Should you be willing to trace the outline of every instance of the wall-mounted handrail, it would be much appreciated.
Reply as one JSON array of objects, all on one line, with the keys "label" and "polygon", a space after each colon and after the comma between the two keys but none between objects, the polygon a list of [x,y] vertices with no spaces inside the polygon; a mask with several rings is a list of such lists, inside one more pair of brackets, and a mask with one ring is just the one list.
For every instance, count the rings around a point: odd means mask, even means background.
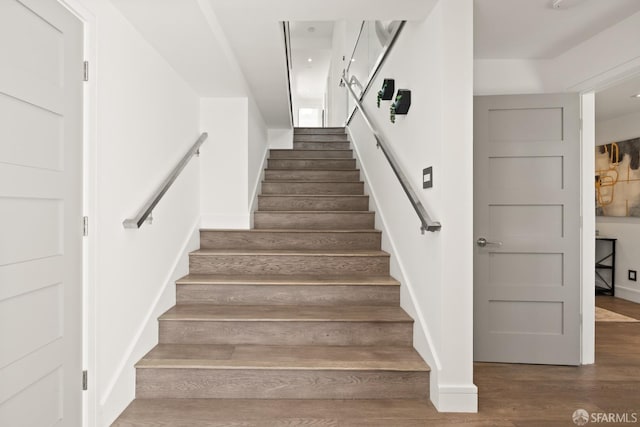
[{"label": "wall-mounted handrail", "polygon": [[291,44],[290,27],[289,22],[283,22],[283,31],[284,41],[285,55],[287,74],[287,86],[289,107],[290,117],[290,121],[292,128],[294,124],[293,103],[291,85],[292,69],[293,69],[291,49]]},{"label": "wall-mounted handrail", "polygon": [[342,79],[357,107],[360,111],[365,122],[373,134],[377,142],[377,146],[382,150],[388,162],[399,181],[410,202],[417,214],[421,222],[421,231],[438,231],[442,228],[440,222],[433,220],[424,207],[418,198],[411,185],[392,152],[385,138],[376,128],[373,121],[363,106],[359,98],[351,86],[356,83],[357,79],[353,81],[347,79],[346,74],[343,74]]},{"label": "wall-mounted handrail", "polygon": [[197,140],[170,173],[167,177],[151,196],[138,211],[134,217],[123,220],[124,228],[131,229],[139,229],[145,221],[151,222],[152,216],[152,211],[194,155],[199,155],[199,151],[200,147],[209,136],[206,132],[201,134]]}]

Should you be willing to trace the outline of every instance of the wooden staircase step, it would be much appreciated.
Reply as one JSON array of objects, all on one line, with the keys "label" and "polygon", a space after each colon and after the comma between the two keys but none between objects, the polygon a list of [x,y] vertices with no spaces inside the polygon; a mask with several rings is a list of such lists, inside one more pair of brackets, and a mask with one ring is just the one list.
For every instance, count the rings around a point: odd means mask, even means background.
[{"label": "wooden staircase step", "polygon": [[398,306],[300,306],[238,305],[178,304],[159,317],[160,343],[189,344],[244,344],[267,345],[331,345],[410,346],[412,341],[413,320]]},{"label": "wooden staircase step", "polygon": [[308,398],[312,399],[325,398],[343,399],[348,398],[426,398],[428,388],[425,383],[429,369],[412,347],[325,346],[193,345],[160,344],[146,355],[137,365],[137,397],[142,398]]},{"label": "wooden staircase step", "polygon": [[370,275],[389,274],[389,254],[383,251],[369,250],[334,251],[310,250],[222,250],[202,249],[191,253],[189,258],[190,272],[197,274],[319,274],[337,275],[342,274],[359,275]]},{"label": "wooden staircase step", "polygon": [[348,135],[344,133],[340,134],[339,133],[331,134],[328,133],[324,134],[294,134],[294,142],[302,141],[309,142],[340,142],[349,141]]},{"label": "wooden staircase step", "polygon": [[310,150],[308,149],[271,149],[269,157],[271,159],[280,159],[303,158],[309,159],[314,158],[353,158],[353,151],[350,149],[337,150],[335,149],[331,150],[315,149]]},{"label": "wooden staircase step", "polygon": [[289,250],[312,249],[321,250],[344,249],[368,249],[379,250],[381,242],[381,232],[373,229],[359,230],[320,230],[278,229],[274,230],[264,229],[240,230],[214,230],[202,229],[200,233],[200,249],[276,249]]},{"label": "wooden staircase step", "polygon": [[323,134],[346,134],[346,131],[344,127],[325,127],[321,128],[313,127],[312,128],[306,127],[296,127],[294,130],[294,135]]},{"label": "wooden staircase step", "polygon": [[232,275],[216,274],[189,274],[175,282],[180,285],[185,284],[201,284],[206,285],[211,284],[234,285],[258,285],[299,286],[366,286],[397,287],[400,285],[398,281],[389,275],[342,275],[338,276],[316,275],[260,275],[236,274]]},{"label": "wooden staircase step", "polygon": [[388,276],[361,277],[355,276],[345,278],[341,276],[336,277],[326,276],[278,276],[274,278],[269,276],[189,275],[177,281],[177,304],[256,305],[360,305],[364,306],[385,305],[398,306],[400,301],[399,283]]},{"label": "wooden staircase step", "polygon": [[422,427],[430,425],[436,425],[443,420],[434,407],[425,399],[408,399],[392,400],[388,399],[326,400],[309,399],[305,400],[233,399],[135,399],[111,427],[227,427],[231,426],[254,427],[291,427],[298,426],[321,427]]},{"label": "wooden staircase step", "polygon": [[303,169],[299,170],[289,169],[266,169],[264,177],[265,181],[322,181],[326,182],[333,181],[343,182],[356,181],[360,181],[360,171],[356,169],[357,170],[307,170]]},{"label": "wooden staircase step", "polygon": [[356,159],[267,159],[267,165],[268,169],[296,169],[319,170],[335,169],[346,170],[356,169]]},{"label": "wooden staircase step", "polygon": [[361,181],[357,182],[322,182],[300,181],[262,181],[262,194],[266,195],[273,194],[290,194],[313,195],[335,194],[350,195],[364,195],[364,182]]},{"label": "wooden staircase step", "polygon": [[293,145],[293,149],[309,149],[332,150],[343,150],[350,149],[350,142],[346,141],[320,142],[306,141],[294,141]]},{"label": "wooden staircase step", "polygon": [[374,212],[364,211],[256,211],[254,214],[254,227],[257,229],[281,229],[285,228],[306,229],[373,229],[375,222],[375,216]]},{"label": "wooden staircase step", "polygon": [[258,195],[258,207],[259,211],[367,211],[369,206],[369,196],[365,195],[316,195],[312,196],[308,195]]},{"label": "wooden staircase step", "polygon": [[261,305],[247,306],[234,306],[203,304],[191,304],[187,305],[175,305],[160,316],[159,321],[191,321],[214,322],[218,321],[255,322],[281,322],[285,323],[292,322],[352,322],[359,323],[364,322],[387,323],[413,323],[413,319],[409,316],[399,307],[360,306],[352,307],[348,310],[343,307],[306,306],[302,307],[296,305],[286,306],[265,306]]},{"label": "wooden staircase step", "polygon": [[292,370],[334,370],[357,371],[379,370],[392,371],[413,371],[428,372],[429,368],[415,350],[409,346],[290,346],[253,345],[159,344],[138,362],[135,368],[190,368],[213,369]]}]

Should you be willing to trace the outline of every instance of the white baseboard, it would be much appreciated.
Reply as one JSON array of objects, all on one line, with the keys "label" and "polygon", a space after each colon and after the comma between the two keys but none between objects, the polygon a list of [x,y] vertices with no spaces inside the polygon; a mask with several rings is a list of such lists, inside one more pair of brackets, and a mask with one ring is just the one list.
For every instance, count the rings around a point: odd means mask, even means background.
[{"label": "white baseboard", "polygon": [[117,417],[135,397],[135,363],[158,342],[158,325],[157,318],[175,303],[175,281],[186,274],[185,268],[188,264],[188,254],[199,247],[199,221],[196,221],[193,225],[166,277],[164,284],[153,299],[148,310],[121,359],[115,372],[112,377],[101,382],[108,384],[102,396],[100,396],[98,411],[98,419],[101,420],[100,425],[111,425]]},{"label": "white baseboard", "polygon": [[439,385],[436,390],[432,389],[430,399],[439,412],[453,412],[476,413],[478,410],[478,391],[476,385],[460,386],[451,386]]},{"label": "white baseboard", "polygon": [[204,229],[249,229],[251,225],[251,214],[244,212],[246,213],[223,213],[217,214],[218,213],[201,214],[201,220],[200,227]]},{"label": "white baseboard", "polygon": [[615,297],[616,297],[637,303],[640,303],[640,290],[625,287],[621,286],[615,286]]}]

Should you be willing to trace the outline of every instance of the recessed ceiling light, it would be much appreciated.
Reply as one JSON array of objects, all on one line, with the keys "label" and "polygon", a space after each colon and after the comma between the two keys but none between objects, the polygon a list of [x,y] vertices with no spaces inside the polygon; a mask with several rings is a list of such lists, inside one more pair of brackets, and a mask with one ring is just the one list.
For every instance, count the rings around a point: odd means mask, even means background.
[{"label": "recessed ceiling light", "polygon": [[312,62],[312,58],[308,58],[307,60],[309,63]]},{"label": "recessed ceiling light", "polygon": [[309,26],[307,30],[310,34],[311,33],[315,32],[316,28],[313,26],[310,26],[310,28]]},{"label": "recessed ceiling light", "polygon": [[552,7],[555,9],[559,9],[560,7],[560,3],[563,1],[561,0],[554,0],[552,3]]},{"label": "recessed ceiling light", "polygon": [[640,93],[637,93],[633,95],[632,94],[631,98],[638,99],[640,99]]}]

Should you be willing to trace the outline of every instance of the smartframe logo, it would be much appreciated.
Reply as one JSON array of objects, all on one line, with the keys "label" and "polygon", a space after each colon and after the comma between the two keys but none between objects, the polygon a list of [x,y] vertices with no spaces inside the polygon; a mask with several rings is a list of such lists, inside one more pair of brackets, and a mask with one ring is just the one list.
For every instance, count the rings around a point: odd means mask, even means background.
[{"label": "smartframe logo", "polygon": [[583,426],[589,423],[598,424],[614,423],[618,424],[625,423],[633,424],[638,422],[639,418],[637,412],[594,412],[590,413],[583,409],[577,409],[572,415],[573,423],[579,426]]}]

